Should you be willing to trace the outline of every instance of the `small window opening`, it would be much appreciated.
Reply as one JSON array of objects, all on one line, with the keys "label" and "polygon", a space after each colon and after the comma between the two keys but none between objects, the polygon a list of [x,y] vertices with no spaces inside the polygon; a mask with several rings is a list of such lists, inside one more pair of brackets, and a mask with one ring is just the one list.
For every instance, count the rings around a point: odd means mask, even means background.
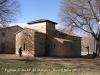
[{"label": "small window opening", "polygon": [[59,36],[63,37],[67,35],[64,34],[59,34]]},{"label": "small window opening", "polygon": [[54,43],[54,47],[55,49],[55,45]]},{"label": "small window opening", "polygon": [[25,42],[24,44],[24,51],[25,49]]}]

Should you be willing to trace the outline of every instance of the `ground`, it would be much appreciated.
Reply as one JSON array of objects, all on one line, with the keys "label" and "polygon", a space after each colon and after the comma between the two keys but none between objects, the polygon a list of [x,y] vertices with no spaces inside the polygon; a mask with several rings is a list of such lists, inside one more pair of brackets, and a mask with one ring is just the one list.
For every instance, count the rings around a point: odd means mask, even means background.
[{"label": "ground", "polygon": [[[2,66],[1,64],[1,68],[4,63],[6,64],[5,69],[6,68],[9,68],[7,67],[11,66],[10,69],[13,65],[14,66],[16,67],[13,68],[20,68],[20,64],[21,64],[22,67],[25,68],[24,64],[25,65],[27,64],[26,61],[32,61],[30,62],[34,64],[31,64],[36,67],[39,68],[41,68],[41,65],[43,70],[46,66],[46,68],[51,68],[49,69],[55,68],[55,69],[54,71],[51,71],[50,74],[46,73],[48,72],[45,72],[46,74],[43,73],[44,75],[51,75],[52,74],[59,75],[59,73],[60,72],[57,72],[58,71],[59,71],[61,71],[62,75],[66,75],[64,74],[69,75],[73,74],[76,75],[85,75],[83,74],[88,75],[100,75],[100,59],[96,58],[97,59],[90,58],[92,57],[86,58],[88,57],[76,58],[64,58],[48,57],[42,57],[32,58],[34,57],[29,58],[28,56],[19,57],[18,55],[10,54],[0,54],[0,59],[1,59],[0,61],[4,61],[3,63],[1,62]],[[42,73],[43,72],[39,72],[39,75],[42,75]],[[30,68],[29,67],[31,68],[31,66],[26,66],[26,67]],[[64,71],[68,71],[67,73],[63,72]],[[17,66],[14,65],[14,64],[19,65],[19,66]],[[29,74],[32,75],[37,75],[35,74]],[[36,66],[36,62],[38,65]],[[22,74],[20,75],[24,75],[26,74]],[[55,73],[55,70],[56,70],[58,70],[56,71]],[[13,63],[12,65],[10,64]],[[19,64],[17,64],[18,62]],[[29,64],[31,63],[27,63]],[[9,65],[7,65],[8,63]],[[6,63],[5,62],[6,60]],[[73,72],[74,71],[76,72]],[[27,75],[27,72],[26,73]]]}]

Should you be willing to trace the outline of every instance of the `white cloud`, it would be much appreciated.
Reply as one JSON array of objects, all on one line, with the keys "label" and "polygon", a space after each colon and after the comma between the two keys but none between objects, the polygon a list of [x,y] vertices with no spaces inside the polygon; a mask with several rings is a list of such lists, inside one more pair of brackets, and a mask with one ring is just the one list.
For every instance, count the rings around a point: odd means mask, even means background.
[{"label": "white cloud", "polygon": [[59,24],[57,24],[56,27],[56,29],[62,29],[62,26]]},{"label": "white cloud", "polygon": [[28,27],[28,24],[24,23],[13,23],[9,25],[11,26],[18,25],[19,26],[25,28],[23,27]]}]

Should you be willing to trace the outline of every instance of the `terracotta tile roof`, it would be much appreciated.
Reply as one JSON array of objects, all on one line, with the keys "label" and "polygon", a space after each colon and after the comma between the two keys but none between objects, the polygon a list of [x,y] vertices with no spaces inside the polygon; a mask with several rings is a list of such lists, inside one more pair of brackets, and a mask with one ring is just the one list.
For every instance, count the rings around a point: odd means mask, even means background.
[{"label": "terracotta tile roof", "polygon": [[60,42],[65,42],[63,41],[69,42],[73,42],[73,41],[60,38],[56,37],[52,37],[55,39],[59,41]]},{"label": "terracotta tile roof", "polygon": [[77,35],[72,32],[69,32],[61,30],[55,30],[61,32],[65,34],[67,34],[72,36],[81,37]]}]

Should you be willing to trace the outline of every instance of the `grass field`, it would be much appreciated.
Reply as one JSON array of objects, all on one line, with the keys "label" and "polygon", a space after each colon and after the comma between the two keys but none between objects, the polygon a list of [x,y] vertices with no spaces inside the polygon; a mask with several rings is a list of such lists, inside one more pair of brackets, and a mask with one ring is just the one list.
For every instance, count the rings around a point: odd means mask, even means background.
[{"label": "grass field", "polygon": [[[66,66],[61,65],[56,63],[51,63],[44,61],[34,60],[36,59],[32,60],[15,60],[1,59],[0,57],[0,75],[100,75],[100,68],[98,67],[92,66],[86,67],[88,68],[80,67],[74,67],[76,66],[69,68]],[[97,59],[92,59],[90,60],[99,60]]]}]

